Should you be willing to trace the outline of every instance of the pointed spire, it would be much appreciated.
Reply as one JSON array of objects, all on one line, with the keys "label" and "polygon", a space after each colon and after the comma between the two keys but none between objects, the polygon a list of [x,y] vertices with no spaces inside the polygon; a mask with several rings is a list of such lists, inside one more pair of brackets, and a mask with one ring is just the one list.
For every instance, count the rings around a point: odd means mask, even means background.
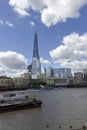
[{"label": "pointed spire", "polygon": [[35,31],[34,42],[33,54],[33,58],[35,58],[39,59],[39,55],[38,46],[38,40],[37,33]]},{"label": "pointed spire", "polygon": [[39,55],[38,42],[37,32],[36,34],[35,32],[34,39],[34,46],[33,51],[32,64],[32,68],[31,72],[32,74],[32,78],[36,78],[38,74],[41,74],[41,65]]}]

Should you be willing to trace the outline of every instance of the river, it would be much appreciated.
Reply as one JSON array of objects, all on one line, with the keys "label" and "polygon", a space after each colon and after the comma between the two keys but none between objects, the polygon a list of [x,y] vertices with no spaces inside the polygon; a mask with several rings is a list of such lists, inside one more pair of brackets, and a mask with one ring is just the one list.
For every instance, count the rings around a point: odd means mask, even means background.
[{"label": "river", "polygon": [[30,109],[25,110],[21,110],[10,112],[0,113],[0,130],[60,130],[58,129],[65,130],[70,130],[70,126],[72,126],[72,129],[79,130],[83,130],[83,128],[82,128],[84,125],[87,126],[87,89],[85,88],[81,88],[75,89],[77,88],[71,89],[65,88],[60,88],[58,89],[51,90],[25,91],[30,94],[28,95],[33,95],[37,96],[37,98],[41,99],[43,103],[42,106],[42,107]]}]

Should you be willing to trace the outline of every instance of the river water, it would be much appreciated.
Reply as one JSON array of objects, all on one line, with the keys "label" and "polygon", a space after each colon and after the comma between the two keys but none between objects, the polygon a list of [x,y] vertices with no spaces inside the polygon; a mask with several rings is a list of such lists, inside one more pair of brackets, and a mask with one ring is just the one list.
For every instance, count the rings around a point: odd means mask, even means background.
[{"label": "river water", "polygon": [[31,91],[29,91],[25,92],[30,94],[28,95],[33,95],[37,96],[37,98],[41,99],[43,103],[42,106],[43,107],[30,109],[25,110],[13,111],[15,112],[0,113],[0,130],[61,130],[70,130],[70,124],[72,127],[72,129],[79,130],[83,130],[83,128],[82,128],[84,125],[87,126],[87,90],[86,88],[72,89],[65,89],[61,88],[59,89],[49,90]]}]

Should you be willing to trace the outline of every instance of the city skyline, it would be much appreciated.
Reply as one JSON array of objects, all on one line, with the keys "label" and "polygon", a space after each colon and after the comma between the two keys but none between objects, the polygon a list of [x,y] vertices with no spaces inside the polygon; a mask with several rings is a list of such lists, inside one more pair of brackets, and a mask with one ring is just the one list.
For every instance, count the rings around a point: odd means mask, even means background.
[{"label": "city skyline", "polygon": [[86,68],[87,64],[87,52],[86,48],[87,44],[87,31],[86,26],[87,20],[86,15],[87,17],[86,11],[87,13],[87,0],[77,0],[78,5],[76,5],[76,1],[74,0],[67,0],[65,4],[65,0],[56,0],[55,2],[52,0],[38,0],[38,3],[34,0],[30,1],[31,0],[9,0],[7,1],[1,1],[0,6],[0,46],[1,44],[0,51],[0,75],[4,75],[15,76],[27,71],[27,66],[31,63],[32,59],[33,49],[33,41],[35,32],[37,32],[38,36],[38,42],[40,54],[40,58],[42,67],[50,67],[57,68],[61,67],[70,68],[74,71],[81,71]]}]

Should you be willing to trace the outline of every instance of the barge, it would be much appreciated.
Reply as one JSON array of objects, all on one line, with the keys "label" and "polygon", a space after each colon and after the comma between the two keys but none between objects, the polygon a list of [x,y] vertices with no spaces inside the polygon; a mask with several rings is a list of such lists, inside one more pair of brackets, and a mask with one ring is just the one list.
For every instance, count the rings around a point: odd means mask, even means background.
[{"label": "barge", "polygon": [[29,96],[25,94],[20,94],[22,95],[18,94],[20,95],[12,94],[10,96],[6,96],[0,97],[0,112],[4,112],[16,110],[19,110],[32,108],[41,107],[42,103],[42,101],[37,99],[34,95],[34,97],[29,97]]}]

